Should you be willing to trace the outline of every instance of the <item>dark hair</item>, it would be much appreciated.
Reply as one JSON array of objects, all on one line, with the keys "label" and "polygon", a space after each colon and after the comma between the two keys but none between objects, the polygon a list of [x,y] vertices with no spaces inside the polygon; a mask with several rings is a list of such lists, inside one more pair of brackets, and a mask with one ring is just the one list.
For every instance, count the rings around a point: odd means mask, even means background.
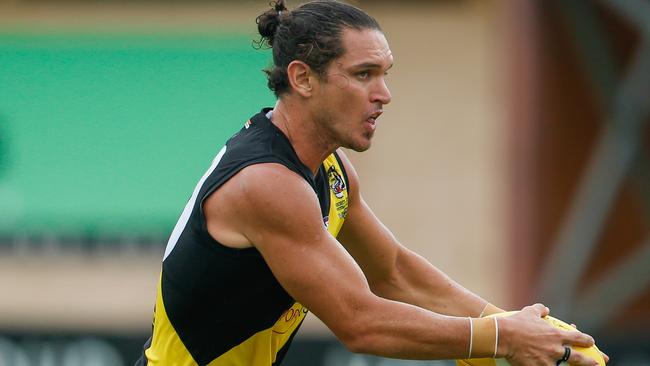
[{"label": "dark hair", "polygon": [[331,61],[343,55],[345,51],[342,42],[342,34],[345,27],[359,30],[370,29],[382,30],[376,20],[361,10],[353,6],[331,0],[319,0],[307,3],[291,11],[287,9],[284,0],[270,2],[271,9],[258,16],[256,20],[261,38],[257,43],[260,47],[267,46],[272,48],[273,58],[273,65],[265,70],[268,80],[268,86],[278,97],[289,90],[289,83],[287,73],[287,67],[292,61],[297,60],[303,61],[322,77]]}]

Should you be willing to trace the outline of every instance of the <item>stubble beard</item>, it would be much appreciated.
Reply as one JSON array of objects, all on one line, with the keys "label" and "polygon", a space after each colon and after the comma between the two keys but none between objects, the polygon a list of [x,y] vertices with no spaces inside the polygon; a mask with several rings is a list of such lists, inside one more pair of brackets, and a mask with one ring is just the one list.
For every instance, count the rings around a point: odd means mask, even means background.
[{"label": "stubble beard", "polygon": [[371,147],[372,143],[372,133],[368,134],[364,134],[368,141],[367,144],[363,145],[357,144],[347,147],[348,148],[356,152],[362,152],[366,151]]},{"label": "stubble beard", "polygon": [[336,118],[329,113],[325,112],[320,114],[316,122],[321,132],[329,142],[334,144],[337,148],[342,147],[358,152],[362,152],[367,151],[370,147],[372,138],[374,134],[374,131],[370,132],[363,132],[363,139],[368,141],[367,143],[355,141],[354,136],[348,133],[350,131],[339,131],[333,126],[336,126]]}]

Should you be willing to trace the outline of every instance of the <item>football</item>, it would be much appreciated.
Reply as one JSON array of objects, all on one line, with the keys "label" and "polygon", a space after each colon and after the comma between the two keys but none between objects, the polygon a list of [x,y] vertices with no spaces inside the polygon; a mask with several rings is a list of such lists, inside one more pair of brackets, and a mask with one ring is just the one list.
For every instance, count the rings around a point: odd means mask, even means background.
[{"label": "football", "polygon": [[[465,359],[456,361],[457,366],[509,366],[510,364],[506,359],[502,358],[497,359],[491,358],[476,358],[472,359]],[[595,345],[589,348],[577,347],[571,347],[573,352],[579,352],[593,358],[602,366],[606,365],[604,360],[598,348]],[[547,315],[544,319],[545,320],[552,325],[558,328],[566,330],[575,330],[572,326],[556,318]],[[491,315],[487,317],[506,317],[517,313],[517,311],[511,311]],[[565,362],[560,365],[571,365]]]}]

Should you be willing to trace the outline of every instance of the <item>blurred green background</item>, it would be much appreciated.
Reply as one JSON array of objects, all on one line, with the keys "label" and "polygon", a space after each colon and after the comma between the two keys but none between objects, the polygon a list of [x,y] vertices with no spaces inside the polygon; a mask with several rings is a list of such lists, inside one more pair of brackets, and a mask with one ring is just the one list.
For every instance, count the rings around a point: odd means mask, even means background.
[{"label": "blurred green background", "polygon": [[159,237],[168,234],[196,182],[226,139],[262,106],[275,103],[261,71],[270,62],[269,50],[254,51],[250,36],[243,34],[82,34],[70,32],[30,32],[0,32],[0,192],[0,235],[38,235],[92,236],[139,235]]}]

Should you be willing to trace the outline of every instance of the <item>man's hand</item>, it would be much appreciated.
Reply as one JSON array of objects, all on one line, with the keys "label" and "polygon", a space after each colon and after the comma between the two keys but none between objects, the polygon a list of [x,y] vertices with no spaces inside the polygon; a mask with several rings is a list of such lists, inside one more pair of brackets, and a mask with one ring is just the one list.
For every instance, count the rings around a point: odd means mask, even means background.
[{"label": "man's hand", "polygon": [[[603,351],[599,350],[599,351],[605,362],[606,363],[610,362],[609,361],[609,356],[605,353]],[[577,330],[577,328],[576,324],[573,324],[572,322],[571,326]]]},{"label": "man's hand", "polygon": [[[512,366],[546,365],[553,365],[564,356],[565,346],[590,347],[594,345],[593,337],[578,331],[569,331],[556,328],[546,322],[543,318],[549,314],[549,309],[540,303],[523,308],[519,313],[508,317],[499,318],[499,335],[503,342],[499,341],[498,355],[507,359]],[[573,365],[580,366],[598,366],[597,361],[578,352],[571,352],[568,362]]]}]

